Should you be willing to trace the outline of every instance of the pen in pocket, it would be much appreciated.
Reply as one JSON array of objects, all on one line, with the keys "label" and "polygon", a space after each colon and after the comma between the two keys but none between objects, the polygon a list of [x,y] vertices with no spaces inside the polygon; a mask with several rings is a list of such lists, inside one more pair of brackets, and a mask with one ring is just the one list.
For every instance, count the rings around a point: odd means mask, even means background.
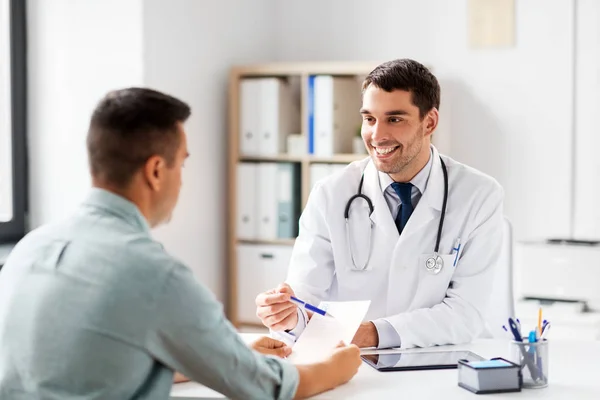
[{"label": "pen in pocket", "polygon": [[461,245],[461,240],[459,236],[456,240],[454,245],[452,249],[453,253],[451,254],[455,254],[455,258],[453,264],[454,268],[456,266],[458,258]]}]

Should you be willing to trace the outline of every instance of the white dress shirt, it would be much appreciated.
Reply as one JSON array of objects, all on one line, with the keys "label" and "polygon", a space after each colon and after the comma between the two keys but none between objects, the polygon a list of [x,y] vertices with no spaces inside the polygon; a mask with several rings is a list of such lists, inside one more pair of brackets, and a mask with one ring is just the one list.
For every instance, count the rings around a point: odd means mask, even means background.
[{"label": "white dress shirt", "polygon": [[[397,193],[391,185],[395,182],[388,174],[380,171],[378,174],[380,186],[384,194],[384,197],[390,209],[392,216],[395,221],[400,209],[401,201]],[[419,201],[427,186],[432,164],[432,152],[430,152],[430,156],[428,161],[424,168],[419,171],[409,183],[413,184],[411,195],[412,204],[415,209]],[[387,321],[383,319],[378,319],[373,321],[378,333],[379,341],[378,348],[390,348],[392,343],[399,343],[401,339],[392,325]]]}]

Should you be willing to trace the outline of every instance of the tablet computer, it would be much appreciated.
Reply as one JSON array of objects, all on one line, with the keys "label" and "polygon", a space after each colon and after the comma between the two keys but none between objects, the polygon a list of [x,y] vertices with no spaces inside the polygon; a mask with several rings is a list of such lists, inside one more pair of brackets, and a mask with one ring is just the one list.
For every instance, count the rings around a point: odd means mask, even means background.
[{"label": "tablet computer", "polygon": [[423,370],[440,369],[450,369],[457,368],[458,360],[463,359],[469,361],[482,361],[484,358],[470,351],[458,351],[409,352],[389,352],[389,351],[373,354],[366,354],[361,356],[364,362],[381,372],[389,371]]}]

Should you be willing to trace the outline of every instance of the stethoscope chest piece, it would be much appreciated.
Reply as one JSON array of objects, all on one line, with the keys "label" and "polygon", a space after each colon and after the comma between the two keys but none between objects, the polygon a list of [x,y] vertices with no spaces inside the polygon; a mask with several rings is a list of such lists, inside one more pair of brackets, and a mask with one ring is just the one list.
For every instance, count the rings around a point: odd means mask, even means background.
[{"label": "stethoscope chest piece", "polygon": [[430,273],[437,274],[440,272],[443,267],[443,259],[437,254],[434,255],[434,256],[427,258],[426,263],[426,268]]}]

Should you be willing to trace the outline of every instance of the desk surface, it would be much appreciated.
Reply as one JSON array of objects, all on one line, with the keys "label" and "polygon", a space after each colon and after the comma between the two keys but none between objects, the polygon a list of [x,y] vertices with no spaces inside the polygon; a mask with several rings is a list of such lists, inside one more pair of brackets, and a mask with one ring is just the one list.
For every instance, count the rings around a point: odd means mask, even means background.
[{"label": "desk surface", "polygon": [[[392,372],[379,372],[363,363],[358,373],[350,382],[333,390],[314,397],[316,399],[378,399],[391,398],[424,399],[441,398],[448,399],[475,399],[476,395],[457,386],[457,370],[412,371]],[[518,393],[512,393],[489,395],[494,399],[561,399],[596,400],[600,398],[600,341],[578,342],[550,341],[549,346],[550,363],[548,376],[549,384],[545,389],[524,389]],[[509,341],[493,340],[481,340],[465,346],[445,346],[427,350],[460,349],[470,350],[486,358],[510,356]],[[222,395],[197,383],[188,382],[174,385],[171,394],[171,400],[224,399]],[[245,340],[249,340],[251,336],[243,335]]]}]

